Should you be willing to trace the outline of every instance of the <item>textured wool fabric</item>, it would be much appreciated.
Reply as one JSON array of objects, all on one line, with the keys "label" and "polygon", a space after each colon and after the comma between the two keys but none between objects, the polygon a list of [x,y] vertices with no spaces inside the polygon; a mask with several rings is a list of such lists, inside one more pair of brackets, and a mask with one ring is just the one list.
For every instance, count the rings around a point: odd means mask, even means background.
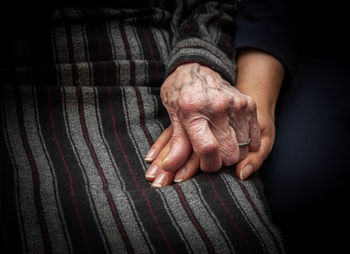
[{"label": "textured wool fabric", "polygon": [[[235,177],[234,168],[224,168],[215,174],[198,173],[192,180],[154,190],[144,176],[148,166],[144,159],[149,148],[169,123],[166,111],[161,104],[159,93],[164,76],[189,55],[194,54],[207,63],[216,63],[214,69],[220,68],[234,79],[234,63],[228,61],[233,45],[227,45],[228,52],[224,53],[212,43],[200,38],[186,38],[184,44],[174,44],[168,27],[183,13],[171,14],[159,8],[137,10],[104,8],[84,9],[72,8],[60,8],[54,12],[47,30],[19,35],[12,43],[5,62],[1,64],[0,143],[1,155],[0,196],[1,253],[211,253],[285,253],[280,232],[272,222],[259,179],[255,176],[244,182]],[[201,10],[206,13],[201,20],[206,30],[220,18],[222,8],[217,4],[219,12],[208,12],[212,3]],[[216,42],[223,43],[223,37],[218,29],[209,32]]]}]

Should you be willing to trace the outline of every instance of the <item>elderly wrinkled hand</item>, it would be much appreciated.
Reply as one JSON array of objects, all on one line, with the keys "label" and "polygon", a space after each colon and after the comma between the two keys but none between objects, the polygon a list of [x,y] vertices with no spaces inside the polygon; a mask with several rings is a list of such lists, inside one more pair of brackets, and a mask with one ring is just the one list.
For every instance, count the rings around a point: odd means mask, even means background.
[{"label": "elderly wrinkled hand", "polygon": [[[211,69],[196,63],[180,65],[165,81],[161,89],[161,97],[163,104],[167,110],[171,121],[171,129],[163,140],[158,140],[151,148],[146,157],[147,161],[154,161],[162,151],[162,162],[152,163],[151,167],[169,173],[169,178],[173,177],[175,171],[185,168],[185,164],[192,160],[199,164],[202,171],[209,172],[216,172],[223,166],[233,165],[246,156],[249,151],[258,151],[260,144],[260,129],[258,123],[255,102],[249,97],[241,93],[227,82],[217,73]],[[239,149],[238,143],[244,143],[251,139],[250,145]]]}]

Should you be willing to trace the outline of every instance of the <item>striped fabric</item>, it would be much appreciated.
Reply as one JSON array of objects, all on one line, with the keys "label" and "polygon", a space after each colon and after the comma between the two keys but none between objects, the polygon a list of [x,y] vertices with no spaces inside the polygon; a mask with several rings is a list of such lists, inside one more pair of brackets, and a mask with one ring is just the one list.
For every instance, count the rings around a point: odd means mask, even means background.
[{"label": "striped fabric", "polygon": [[[162,9],[156,8],[140,11],[105,8],[94,9],[62,8],[53,13],[49,29],[20,35],[11,43],[12,49],[5,53],[7,62],[1,64],[0,143],[1,154],[0,197],[1,253],[285,253],[280,233],[271,220],[264,198],[261,182],[255,175],[245,182],[234,177],[234,168],[225,168],[216,174],[199,173],[191,180],[159,189],[152,189],[150,183],[144,179],[148,166],[143,160],[149,148],[169,123],[166,111],[161,104],[159,96],[160,85],[172,66],[169,61],[180,63],[172,52],[172,38],[167,29],[171,15]],[[220,15],[220,11],[206,16],[208,27]],[[206,47],[206,41],[200,41],[202,47]],[[152,26],[142,25],[148,20]]]}]

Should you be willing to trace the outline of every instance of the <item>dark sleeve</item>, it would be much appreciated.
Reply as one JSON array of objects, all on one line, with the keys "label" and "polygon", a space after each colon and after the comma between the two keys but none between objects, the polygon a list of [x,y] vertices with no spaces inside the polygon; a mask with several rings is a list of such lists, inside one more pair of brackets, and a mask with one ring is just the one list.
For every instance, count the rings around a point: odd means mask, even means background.
[{"label": "dark sleeve", "polygon": [[276,57],[285,67],[287,77],[291,77],[295,71],[298,52],[297,19],[296,0],[242,0],[238,5],[236,20],[235,41],[235,49],[246,48],[253,48],[260,49]]},{"label": "dark sleeve", "polygon": [[178,66],[185,63],[193,62],[197,62],[203,65],[210,67],[221,75],[225,79],[233,85],[235,78],[233,33],[234,35],[234,18],[235,8],[234,1],[230,0],[212,1],[186,1],[181,0],[176,2],[176,7],[171,20],[171,52],[167,72],[167,76]]}]

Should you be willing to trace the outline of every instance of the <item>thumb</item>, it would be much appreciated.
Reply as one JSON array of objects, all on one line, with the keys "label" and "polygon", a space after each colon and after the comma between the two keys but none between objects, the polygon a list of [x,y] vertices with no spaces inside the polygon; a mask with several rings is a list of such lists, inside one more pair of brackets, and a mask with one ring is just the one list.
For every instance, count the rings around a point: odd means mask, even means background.
[{"label": "thumb", "polygon": [[182,167],[186,162],[190,156],[192,152],[192,146],[188,137],[185,131],[182,126],[178,123],[173,123],[173,132],[172,136],[170,140],[171,143],[169,152],[167,156],[163,161],[162,165],[162,169],[166,171],[175,171]]},{"label": "thumb", "polygon": [[258,170],[264,161],[268,156],[272,148],[273,144],[272,138],[266,136],[261,138],[261,145],[257,151],[255,152],[249,152],[246,158],[245,158],[236,165],[236,175],[239,179],[243,180],[250,176],[253,173]]}]

